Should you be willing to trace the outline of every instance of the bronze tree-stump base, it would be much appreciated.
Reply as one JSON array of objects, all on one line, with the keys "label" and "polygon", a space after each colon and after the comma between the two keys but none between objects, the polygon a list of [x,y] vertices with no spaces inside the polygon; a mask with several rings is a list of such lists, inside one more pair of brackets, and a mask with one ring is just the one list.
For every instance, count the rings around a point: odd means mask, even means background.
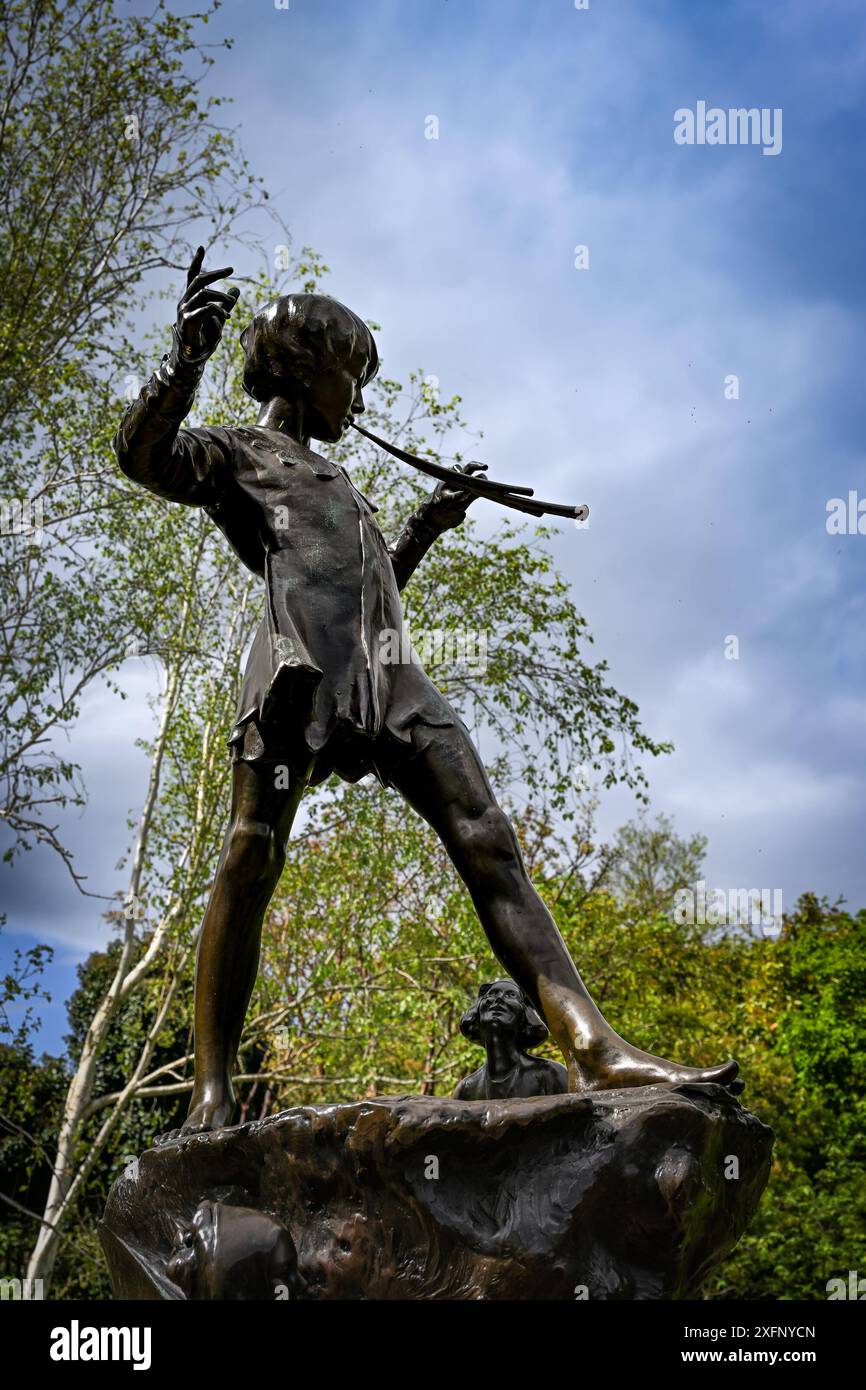
[{"label": "bronze tree-stump base", "polygon": [[[101,1230],[116,1298],[494,1299],[678,1299],[696,1296],[704,1276],[732,1249],[756,1210],[769,1173],[773,1132],[717,1085],[699,1084],[490,1102],[404,1096],[342,1104],[299,1106],[262,1121],[149,1150],[114,1182]],[[204,1201],[209,1235],[187,1259],[198,1270],[194,1279],[165,1274],[179,1236]],[[298,1275],[285,1256],[295,1242]],[[220,1225],[212,1213],[229,1214]]]}]

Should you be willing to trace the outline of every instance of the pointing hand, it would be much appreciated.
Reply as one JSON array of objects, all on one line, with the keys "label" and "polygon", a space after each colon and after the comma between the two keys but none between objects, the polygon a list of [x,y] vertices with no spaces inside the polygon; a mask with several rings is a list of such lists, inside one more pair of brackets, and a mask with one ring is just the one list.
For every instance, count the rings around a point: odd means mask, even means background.
[{"label": "pointing hand", "polygon": [[204,247],[199,246],[189,267],[186,288],[178,305],[176,328],[182,354],[187,358],[198,359],[211,356],[220,340],[224,326],[237,301],[240,291],[233,287],[226,293],[211,287],[213,282],[231,274],[234,267],[225,267],[203,273],[201,269],[205,253]]}]

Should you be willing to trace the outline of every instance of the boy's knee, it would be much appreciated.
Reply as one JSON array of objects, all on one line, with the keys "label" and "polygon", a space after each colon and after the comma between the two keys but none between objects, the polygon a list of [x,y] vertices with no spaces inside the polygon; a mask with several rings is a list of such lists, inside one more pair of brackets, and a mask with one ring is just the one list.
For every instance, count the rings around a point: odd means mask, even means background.
[{"label": "boy's knee", "polygon": [[464,813],[460,816],[457,828],[458,839],[462,850],[478,867],[486,871],[492,871],[500,866],[520,862],[519,848],[511,822],[502,810],[496,805],[486,806],[479,814]]},{"label": "boy's knee", "polygon": [[250,878],[269,876],[280,871],[286,855],[273,826],[266,822],[238,816],[230,828],[225,867],[229,874]]}]

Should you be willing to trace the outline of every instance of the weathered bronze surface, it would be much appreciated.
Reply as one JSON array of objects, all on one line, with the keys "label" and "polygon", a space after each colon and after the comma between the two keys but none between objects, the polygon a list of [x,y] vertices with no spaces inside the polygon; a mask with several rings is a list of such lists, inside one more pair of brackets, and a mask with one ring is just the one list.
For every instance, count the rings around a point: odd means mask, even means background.
[{"label": "weathered bronze surface", "polygon": [[243,1297],[260,1298],[297,1296],[304,1287],[297,1271],[297,1254],[291,1236],[282,1223],[266,1213],[251,1208],[206,1199],[201,1201],[190,1219],[178,1224],[173,1250],[165,1269],[167,1278],[190,1300],[219,1300]]},{"label": "weathered bronze surface", "polygon": [[[418,1299],[676,1299],[697,1297],[702,1279],[730,1251],[756,1209],[769,1172],[772,1132],[718,1085],[685,1085],[492,1101],[407,1097],[295,1108],[260,1122],[194,1136],[147,1152],[116,1181],[110,1194],[101,1231],[117,1298]],[[178,1232],[187,1256],[178,1272]],[[728,1164],[737,1158],[736,1181]]]},{"label": "weathered bronze surface", "polygon": [[349,781],[372,771],[433,826],[466,885],[494,953],[546,1021],[568,1067],[570,1087],[577,1091],[694,1081],[740,1086],[734,1060],[712,1068],[685,1067],[640,1051],[618,1036],[594,1004],[545,905],[528,878],[514,830],[499,805],[466,727],[418,664],[382,664],[378,636],[384,628],[403,629],[399,592],[440,533],[461,522],[475,494],[442,481],[389,548],[376,523],[373,505],[355,489],[347,472],[310,448],[311,439],[335,443],[364,408],[363,389],[378,369],[377,348],[363,320],[326,295],[286,295],[258,313],[243,334],[246,389],[261,406],[256,424],[238,428],[181,429],[208,358],[215,349],[239,293],[213,287],[232,267],[203,272],[203,247],[193,259],[177,315],[172,349],[123,418],[115,444],[124,474],[166,499],[204,507],[246,565],[263,578],[267,612],[251,651],[230,743],[234,761],[230,820],[201,932],[195,991],[195,1084],[184,1133],[230,1124],[236,1110],[231,1071],[258,965],[262,920],[282,868],[292,823],[305,788],[334,771]]},{"label": "weathered bronze surface", "polygon": [[513,981],[499,980],[479,987],[477,999],[461,1020],[461,1032],[467,1037],[484,1045],[487,1056],[484,1065],[460,1082],[453,1093],[456,1098],[471,1100],[548,1095],[565,1093],[569,1089],[566,1068],[556,1062],[527,1055],[527,1049],[539,1046],[548,1039],[548,1029],[536,1012],[530,1007]]}]

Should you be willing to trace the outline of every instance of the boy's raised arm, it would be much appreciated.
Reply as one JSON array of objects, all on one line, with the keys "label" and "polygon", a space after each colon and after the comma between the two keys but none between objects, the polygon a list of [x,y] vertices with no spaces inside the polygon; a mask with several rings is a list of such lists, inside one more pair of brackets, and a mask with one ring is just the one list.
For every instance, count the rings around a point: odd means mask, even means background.
[{"label": "boy's raised arm", "polygon": [[[434,542],[445,531],[462,524],[469,506],[477,495],[457,488],[448,483],[440,482],[432,493],[408,519],[399,537],[389,550],[398,588],[401,592],[411,576]],[[487,465],[475,462],[459,466],[459,471],[470,473],[485,470]]]},{"label": "boy's raised arm", "polygon": [[199,247],[188,270],[186,288],[179,303],[171,350],[124,416],[115,439],[115,450],[122,473],[167,499],[194,505],[206,505],[215,501],[221,488],[220,467],[224,460],[218,443],[202,431],[180,431],[181,423],[190,410],[207,361],[219,343],[223,327],[239,296],[234,288],[227,293],[212,288],[212,282],[232,272],[231,266],[202,274],[204,248]]}]

